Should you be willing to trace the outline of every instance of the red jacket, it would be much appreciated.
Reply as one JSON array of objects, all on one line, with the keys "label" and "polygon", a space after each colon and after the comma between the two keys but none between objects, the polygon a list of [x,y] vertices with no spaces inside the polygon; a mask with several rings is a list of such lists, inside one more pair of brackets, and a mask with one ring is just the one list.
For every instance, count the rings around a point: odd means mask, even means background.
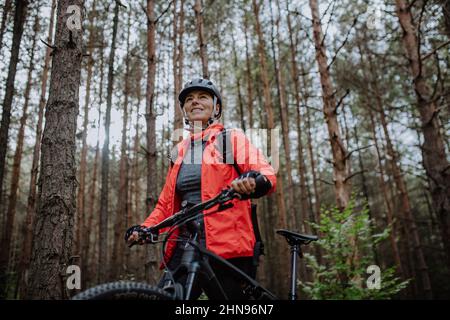
[{"label": "red jacket", "polygon": [[[202,202],[214,197],[223,189],[230,186],[232,181],[239,175],[232,164],[223,163],[221,152],[215,148],[216,139],[222,139],[220,134],[223,129],[223,125],[215,122],[202,132],[192,134],[177,145],[178,155],[177,160],[173,159],[174,164],[168,171],[165,184],[160,195],[156,206],[142,225],[148,227],[156,224],[180,210],[181,201],[175,190],[178,173],[192,136],[196,139],[207,136],[207,140],[203,155],[201,171],[201,196]],[[255,243],[255,236],[253,230],[251,218],[251,201],[234,199],[232,207],[221,212],[205,216],[204,218],[206,245],[207,249],[226,259],[237,257],[245,257],[252,256]],[[231,144],[234,156],[241,173],[251,170],[258,171],[269,179],[272,185],[269,193],[275,192],[276,178],[274,170],[265,158],[260,150],[253,146],[241,130],[226,130],[231,132]],[[176,242],[169,240],[164,259],[168,262],[174,251]],[[218,208],[214,207],[204,211],[205,214]],[[173,232],[172,239],[177,236],[179,232]]]}]

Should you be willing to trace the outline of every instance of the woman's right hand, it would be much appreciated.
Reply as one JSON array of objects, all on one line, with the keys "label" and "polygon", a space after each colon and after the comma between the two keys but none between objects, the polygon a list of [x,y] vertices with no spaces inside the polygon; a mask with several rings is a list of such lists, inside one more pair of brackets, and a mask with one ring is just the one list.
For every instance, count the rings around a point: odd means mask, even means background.
[{"label": "woman's right hand", "polygon": [[128,245],[132,245],[138,243],[136,244],[142,245],[145,243],[144,242],[139,236],[139,231],[142,227],[140,225],[136,225],[131,227],[126,231],[125,237],[125,241],[126,241]]}]

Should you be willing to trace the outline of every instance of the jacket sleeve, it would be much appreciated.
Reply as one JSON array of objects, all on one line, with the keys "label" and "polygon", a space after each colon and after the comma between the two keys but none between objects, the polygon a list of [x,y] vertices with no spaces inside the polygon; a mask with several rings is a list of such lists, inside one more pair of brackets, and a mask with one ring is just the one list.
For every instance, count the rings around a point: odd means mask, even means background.
[{"label": "jacket sleeve", "polygon": [[268,193],[269,194],[275,191],[276,185],[276,173],[273,167],[269,163],[266,158],[261,151],[261,150],[255,147],[241,130],[234,129],[232,131],[231,138],[232,148],[234,156],[235,161],[239,168],[242,173],[253,170],[258,172],[267,177],[271,183],[271,188]]},{"label": "jacket sleeve", "polygon": [[163,220],[168,217],[172,213],[168,212],[168,211],[171,206],[171,200],[172,202],[171,193],[171,187],[169,179],[172,169],[170,166],[168,172],[166,176],[165,184],[159,197],[156,205],[154,209],[140,226],[149,227],[155,225]]}]

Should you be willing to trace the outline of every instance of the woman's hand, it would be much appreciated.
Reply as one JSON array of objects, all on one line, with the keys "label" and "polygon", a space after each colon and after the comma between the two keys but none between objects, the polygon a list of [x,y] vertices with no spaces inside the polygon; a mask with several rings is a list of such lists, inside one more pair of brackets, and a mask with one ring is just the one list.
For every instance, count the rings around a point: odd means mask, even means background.
[{"label": "woman's hand", "polygon": [[143,245],[144,243],[144,242],[139,236],[138,229],[142,227],[138,225],[131,227],[127,230],[125,237],[125,240],[129,246],[135,243],[136,242],[138,242],[139,245]]},{"label": "woman's hand", "polygon": [[247,178],[236,179],[231,183],[231,187],[237,192],[242,194],[246,194],[248,195],[254,192],[256,187],[256,183],[254,178],[250,177],[245,177]]}]

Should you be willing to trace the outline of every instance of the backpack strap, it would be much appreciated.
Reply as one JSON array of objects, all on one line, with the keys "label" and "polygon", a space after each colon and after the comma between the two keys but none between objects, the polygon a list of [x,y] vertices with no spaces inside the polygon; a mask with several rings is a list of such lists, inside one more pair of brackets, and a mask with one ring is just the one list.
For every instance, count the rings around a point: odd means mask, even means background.
[{"label": "backpack strap", "polygon": [[[251,205],[251,219],[256,241],[254,251],[253,261],[256,266],[258,265],[259,256],[264,254],[264,246],[261,235],[258,222],[257,215],[257,205],[253,203]],[[222,137],[222,158],[225,163],[231,163],[227,160],[232,160],[232,164],[239,176],[242,174],[235,160],[233,152],[231,154],[233,158],[229,159],[230,155],[228,152],[228,146],[232,150],[231,138],[230,131],[224,128],[221,133]]]}]

